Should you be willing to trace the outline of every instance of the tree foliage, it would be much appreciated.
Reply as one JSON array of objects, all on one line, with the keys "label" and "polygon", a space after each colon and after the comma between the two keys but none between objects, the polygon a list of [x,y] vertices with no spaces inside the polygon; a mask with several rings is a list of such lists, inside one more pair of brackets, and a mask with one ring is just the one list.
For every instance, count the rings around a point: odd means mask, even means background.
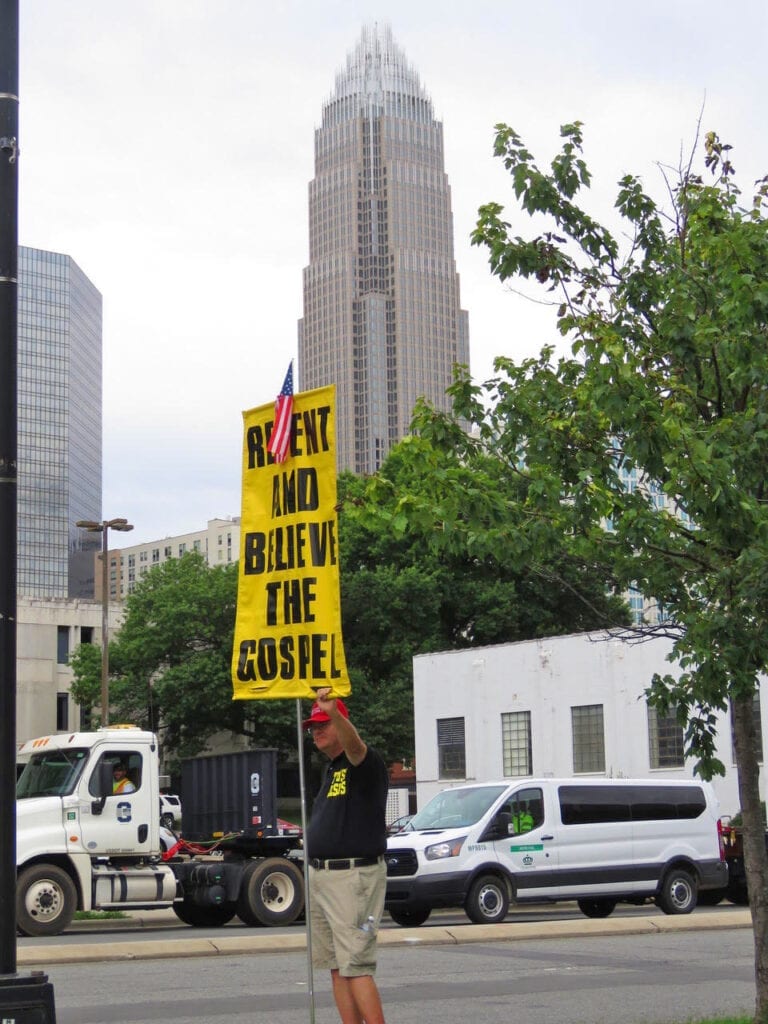
[{"label": "tree foliage", "polygon": [[[556,358],[554,346],[521,363],[499,357],[494,379],[479,388],[464,374],[453,385],[454,420],[422,405],[416,420],[422,444],[441,453],[418,487],[399,493],[392,516],[449,551],[464,543],[477,554],[540,562],[564,543],[574,559],[600,566],[621,586],[635,585],[668,616],[661,631],[674,638],[672,659],[681,671],[649,680],[649,698],[662,707],[674,707],[686,728],[686,745],[705,777],[723,770],[714,748],[717,717],[731,709],[745,832],[745,852],[757,946],[758,1020],[768,1020],[767,871],[759,798],[753,700],[768,663],[768,442],[768,226],[764,213],[768,179],[761,180],[746,205],[735,182],[729,148],[712,132],[704,137],[704,167],[698,175],[691,164],[663,174],[668,193],[664,207],[646,193],[637,177],[626,175],[619,183],[616,203],[622,231],[614,236],[580,205],[579,194],[591,184],[583,156],[581,124],[563,126],[561,150],[543,171],[512,128],[497,125],[495,152],[509,171],[520,208],[547,228],[524,239],[498,202],[483,205],[472,242],[487,247],[492,272],[503,281],[521,277],[541,284],[557,307],[557,330],[571,343],[571,356]],[[503,477],[517,480],[516,495],[495,485],[489,458]],[[475,427],[471,437],[458,431],[459,419]]]}]

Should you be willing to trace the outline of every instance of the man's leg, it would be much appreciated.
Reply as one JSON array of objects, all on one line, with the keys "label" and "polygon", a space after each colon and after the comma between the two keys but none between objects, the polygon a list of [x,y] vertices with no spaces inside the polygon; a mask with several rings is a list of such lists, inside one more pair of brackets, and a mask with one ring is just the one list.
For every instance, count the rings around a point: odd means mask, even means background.
[{"label": "man's leg", "polygon": [[333,993],[342,1024],[385,1024],[382,1005],[377,987],[371,974],[354,977],[344,977],[337,971],[332,971]]}]

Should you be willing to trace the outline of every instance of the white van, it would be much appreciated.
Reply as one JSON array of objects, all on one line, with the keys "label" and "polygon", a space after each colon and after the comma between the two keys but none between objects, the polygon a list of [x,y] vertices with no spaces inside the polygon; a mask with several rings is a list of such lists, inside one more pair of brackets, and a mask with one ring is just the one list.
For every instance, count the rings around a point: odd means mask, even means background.
[{"label": "white van", "polygon": [[588,917],[607,917],[619,901],[641,903],[651,897],[666,914],[686,914],[695,909],[698,891],[727,885],[727,871],[718,824],[718,803],[709,784],[696,781],[529,778],[460,786],[439,792],[398,834],[388,837],[386,908],[395,922],[406,927],[424,923],[433,908],[462,906],[473,923],[495,923],[505,919],[510,903],[575,900]]}]

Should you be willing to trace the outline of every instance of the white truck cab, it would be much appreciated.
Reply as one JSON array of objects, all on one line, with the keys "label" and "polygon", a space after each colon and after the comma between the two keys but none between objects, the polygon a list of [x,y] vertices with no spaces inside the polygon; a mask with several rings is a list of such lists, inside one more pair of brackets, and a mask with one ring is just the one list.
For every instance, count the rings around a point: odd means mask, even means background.
[{"label": "white truck cab", "polygon": [[157,741],[154,734],[130,727],[110,727],[94,733],[58,734],[37,738],[22,745],[17,758],[24,765],[17,783],[17,863],[19,875],[17,917],[20,929],[28,934],[44,934],[49,926],[73,915],[76,908],[84,909],[138,906],[150,898],[153,906],[171,906],[177,890],[173,871],[161,862]]}]

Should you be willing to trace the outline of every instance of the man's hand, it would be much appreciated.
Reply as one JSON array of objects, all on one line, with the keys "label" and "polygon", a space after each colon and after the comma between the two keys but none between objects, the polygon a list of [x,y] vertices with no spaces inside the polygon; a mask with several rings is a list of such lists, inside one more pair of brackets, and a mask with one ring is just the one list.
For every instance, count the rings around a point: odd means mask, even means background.
[{"label": "man's hand", "polygon": [[332,713],[336,710],[336,699],[330,697],[331,691],[331,687],[322,687],[316,693],[316,702],[320,710],[332,717]]}]

